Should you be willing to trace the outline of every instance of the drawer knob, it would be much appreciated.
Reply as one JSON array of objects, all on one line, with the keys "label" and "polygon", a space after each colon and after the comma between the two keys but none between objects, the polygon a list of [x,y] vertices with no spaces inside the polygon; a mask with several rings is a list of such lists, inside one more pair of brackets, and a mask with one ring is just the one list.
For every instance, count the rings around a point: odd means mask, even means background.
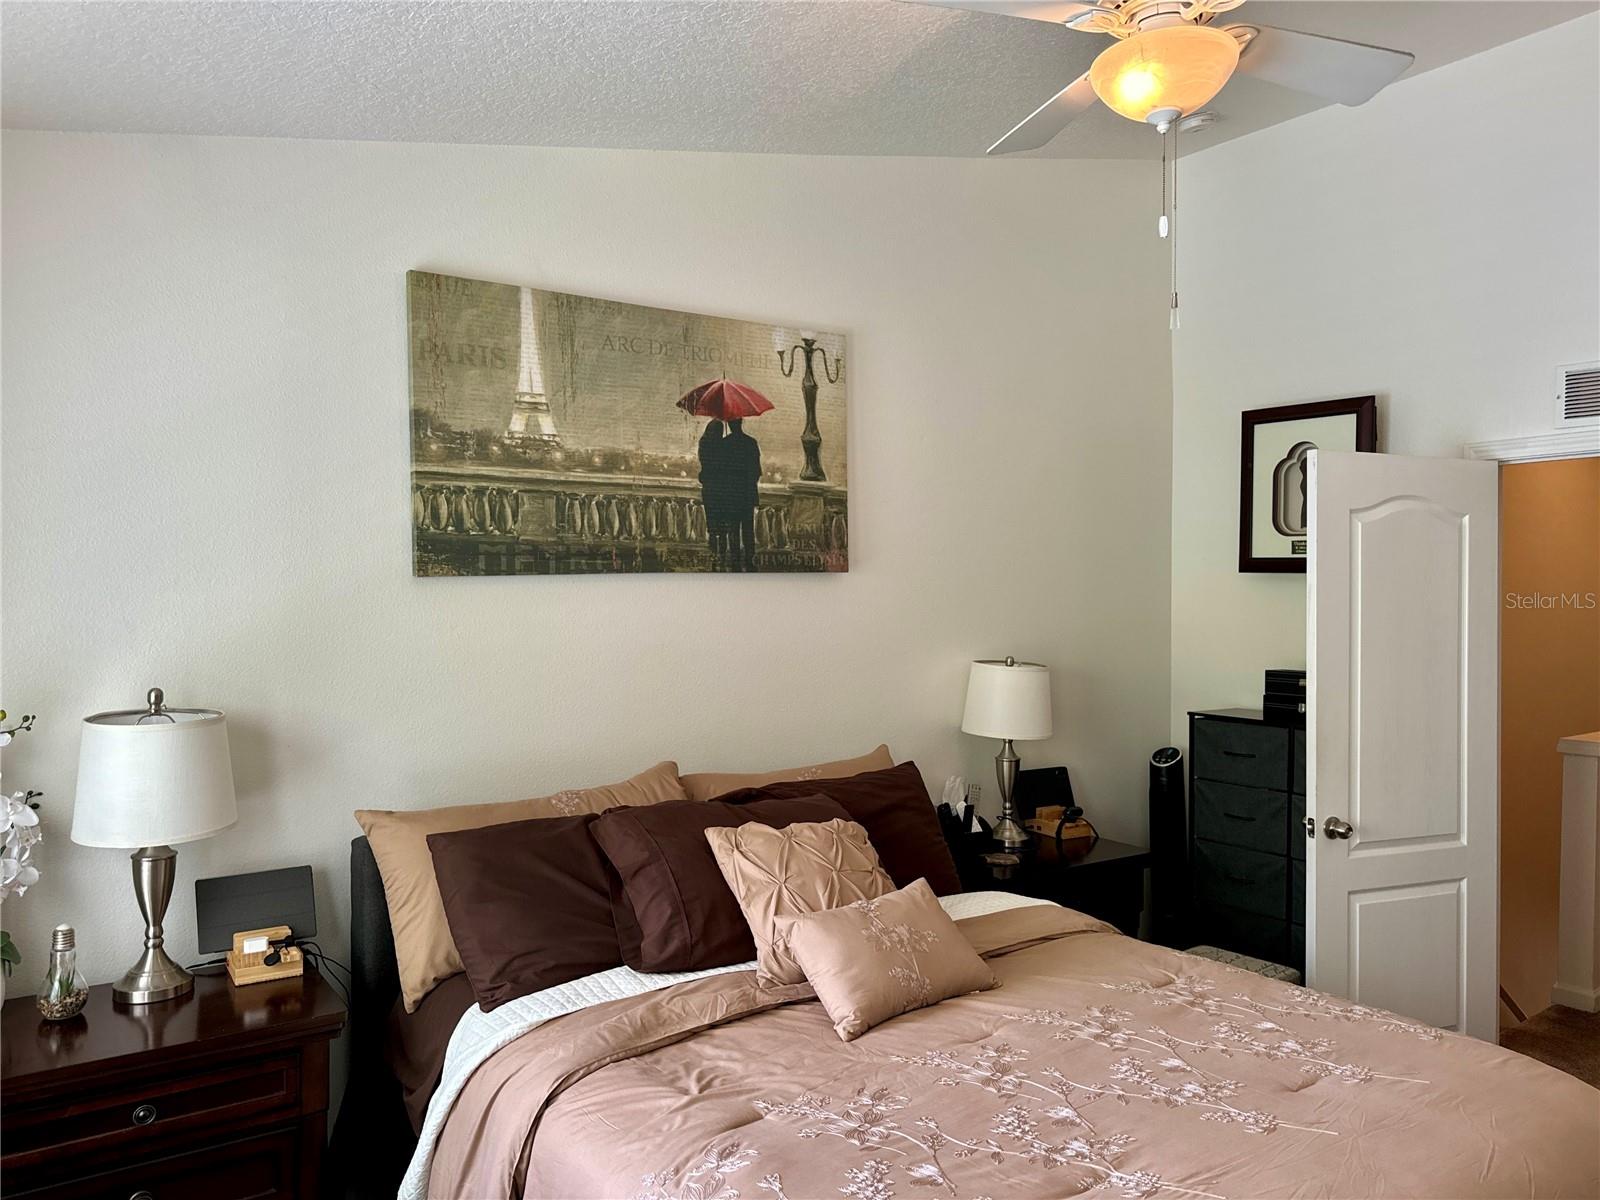
[{"label": "drawer knob", "polygon": [[154,1200],[154,1196],[150,1191],[141,1189],[130,1196],[128,1200]]},{"label": "drawer knob", "polygon": [[131,1119],[135,1125],[144,1126],[152,1124],[157,1118],[157,1109],[151,1104],[141,1104],[133,1110]]}]

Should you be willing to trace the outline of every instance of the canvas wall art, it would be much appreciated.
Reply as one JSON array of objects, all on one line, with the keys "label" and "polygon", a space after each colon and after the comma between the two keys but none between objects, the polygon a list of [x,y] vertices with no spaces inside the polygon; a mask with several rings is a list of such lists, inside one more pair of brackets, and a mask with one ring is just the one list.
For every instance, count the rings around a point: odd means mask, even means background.
[{"label": "canvas wall art", "polygon": [[668,310],[413,270],[407,278],[411,382],[411,487],[414,569],[416,576],[690,572],[840,572],[848,569],[845,337],[839,334]]},{"label": "canvas wall art", "polygon": [[1242,416],[1239,570],[1243,572],[1305,572],[1308,547],[1306,457],[1316,449],[1376,452],[1376,399],[1370,396],[1245,411]]}]

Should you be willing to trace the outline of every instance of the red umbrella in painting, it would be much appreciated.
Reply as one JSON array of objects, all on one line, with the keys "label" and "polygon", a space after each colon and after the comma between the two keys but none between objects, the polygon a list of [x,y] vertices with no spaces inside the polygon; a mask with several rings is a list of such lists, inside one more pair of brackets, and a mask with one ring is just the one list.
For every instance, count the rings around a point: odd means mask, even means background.
[{"label": "red umbrella in painting", "polygon": [[690,390],[677,402],[677,406],[694,416],[708,417],[717,420],[728,421],[755,417],[774,408],[772,402],[751,387],[723,378],[702,384]]}]

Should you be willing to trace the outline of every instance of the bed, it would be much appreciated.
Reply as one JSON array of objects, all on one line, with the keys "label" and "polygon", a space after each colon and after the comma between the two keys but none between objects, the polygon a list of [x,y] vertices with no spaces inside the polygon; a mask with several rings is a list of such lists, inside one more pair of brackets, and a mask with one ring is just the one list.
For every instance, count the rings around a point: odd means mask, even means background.
[{"label": "bed", "polygon": [[353,1195],[762,1198],[1057,1197],[1087,1192],[1128,1197],[1600,1196],[1600,1092],[1537,1062],[1483,1043],[1122,936],[1101,922],[1055,905],[987,892],[945,897],[945,908],[993,968],[1002,986],[900,1016],[848,1043],[839,1041],[806,984],[760,989],[744,964],[676,976],[640,976],[623,967],[517,1000],[486,1014],[465,1004],[415,1138],[386,1044],[397,985],[382,886],[364,838],[352,844],[353,992],[351,1081],[334,1139]]}]

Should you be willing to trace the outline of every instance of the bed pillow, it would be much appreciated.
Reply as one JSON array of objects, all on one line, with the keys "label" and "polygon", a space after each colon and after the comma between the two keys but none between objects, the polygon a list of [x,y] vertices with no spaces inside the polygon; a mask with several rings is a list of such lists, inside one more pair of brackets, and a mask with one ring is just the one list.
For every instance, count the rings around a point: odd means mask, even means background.
[{"label": "bed pillow", "polygon": [[875,898],[893,891],[895,885],[882,868],[864,829],[854,822],[837,819],[822,823],[793,824],[781,829],[754,823],[728,828],[710,828],[705,833],[718,865],[743,914],[755,944],[758,982],[770,985],[801,983],[806,977],[774,930],[776,918],[838,907],[856,900]]},{"label": "bed pillow", "polygon": [[730,794],[721,798],[731,804],[817,792],[838,801],[850,819],[863,826],[883,866],[898,888],[906,886],[921,877],[926,879],[936,895],[956,894],[962,890],[959,875],[922,777],[913,761],[848,777],[774,783]]},{"label": "bed pillow", "polygon": [[606,812],[591,827],[592,834],[622,882],[614,913],[624,963],[641,972],[691,971],[743,962],[756,957],[751,932],[706,840],[706,830],[755,822],[780,827],[799,822],[823,822],[847,815],[838,803],[819,795],[767,799],[737,806],[715,801],[686,801]]},{"label": "bed pillow", "polygon": [[940,905],[925,881],[919,880],[910,886],[876,899],[863,900],[829,910],[777,918],[776,927],[827,1012],[841,1041],[849,1041],[892,1017],[954,997],[998,986],[995,976]]},{"label": "bed pillow", "polygon": [[626,781],[600,787],[563,791],[551,796],[502,803],[444,807],[417,811],[358,810],[354,815],[368,839],[382,878],[393,933],[404,1010],[411,1013],[436,984],[463,970],[440,898],[426,838],[430,835],[542,817],[596,813],[618,806],[646,806],[685,799],[674,762],[663,762]]},{"label": "bed pillow", "polygon": [[541,818],[427,836],[427,840],[451,936],[480,1007],[486,1012],[521,996],[621,965],[622,961],[613,915],[613,875],[589,831],[598,814]]},{"label": "bed pillow", "polygon": [[859,757],[831,762],[758,773],[724,773],[702,772],[683,776],[682,780],[688,798],[698,800],[720,798],[733,791],[775,783],[845,777],[894,766],[894,761],[886,744],[880,744],[876,749]]}]

